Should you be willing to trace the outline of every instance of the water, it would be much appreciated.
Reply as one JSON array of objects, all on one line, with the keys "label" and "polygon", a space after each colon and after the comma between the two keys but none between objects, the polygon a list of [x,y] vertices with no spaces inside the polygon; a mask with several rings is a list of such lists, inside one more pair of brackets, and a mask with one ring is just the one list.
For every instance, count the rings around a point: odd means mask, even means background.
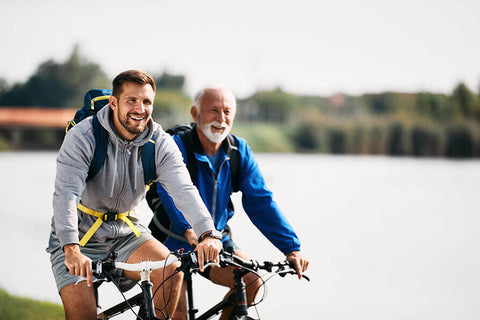
[{"label": "water", "polygon": [[[262,319],[326,319],[330,320],[371,319],[436,319],[477,319],[480,309],[477,299],[480,287],[480,242],[477,186],[480,179],[480,161],[463,161],[396,159],[380,157],[345,157],[314,155],[274,155],[264,154],[256,156],[266,180],[279,204],[302,240],[302,249],[311,262],[308,274],[312,279],[310,283],[293,278],[274,278],[268,282],[267,298],[257,307]],[[60,302],[50,270],[49,258],[45,251],[50,225],[52,207],[51,202],[55,169],[55,153],[44,152],[36,153],[23,152],[19,153],[0,153],[0,216],[3,226],[0,241],[3,253],[0,286],[15,294],[56,302]],[[243,212],[239,211],[231,222],[236,242],[254,259],[281,259],[282,255],[257,232]],[[195,277],[196,305],[201,309],[221,298],[226,290],[212,285],[200,277]],[[107,306],[120,298],[112,288],[104,287],[101,293],[103,305]],[[235,197],[237,211],[241,208],[239,198]],[[148,209],[144,206],[145,219],[150,217]]]}]

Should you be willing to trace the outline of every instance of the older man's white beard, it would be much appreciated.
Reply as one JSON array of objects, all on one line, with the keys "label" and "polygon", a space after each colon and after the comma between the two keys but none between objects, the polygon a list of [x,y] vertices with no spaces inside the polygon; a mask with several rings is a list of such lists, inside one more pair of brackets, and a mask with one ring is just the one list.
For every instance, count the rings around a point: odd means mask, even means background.
[{"label": "older man's white beard", "polygon": [[[200,124],[200,129],[211,142],[216,143],[221,143],[227,136],[230,132],[232,128],[225,123],[220,123],[216,121],[213,121],[213,122],[205,124]],[[226,129],[222,133],[216,132],[212,132],[211,128],[212,126],[224,128]]]}]

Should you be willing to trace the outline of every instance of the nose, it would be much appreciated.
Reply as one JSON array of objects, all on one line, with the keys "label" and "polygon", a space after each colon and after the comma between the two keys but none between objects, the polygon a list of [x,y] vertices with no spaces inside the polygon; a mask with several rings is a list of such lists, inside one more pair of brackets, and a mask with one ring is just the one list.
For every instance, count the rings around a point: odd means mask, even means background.
[{"label": "nose", "polygon": [[218,121],[221,123],[225,122],[226,118],[226,116],[224,112],[222,111],[218,113]]},{"label": "nose", "polygon": [[144,113],[146,109],[146,107],[144,103],[142,102],[138,102],[135,106],[135,111],[139,113]]}]

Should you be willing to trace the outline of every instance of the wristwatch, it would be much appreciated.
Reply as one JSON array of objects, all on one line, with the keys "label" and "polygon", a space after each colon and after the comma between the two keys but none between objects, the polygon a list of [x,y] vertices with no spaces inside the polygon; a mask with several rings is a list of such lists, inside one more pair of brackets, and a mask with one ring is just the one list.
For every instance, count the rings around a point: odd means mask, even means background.
[{"label": "wristwatch", "polygon": [[200,236],[199,241],[200,242],[204,240],[207,237],[213,238],[218,240],[222,240],[222,233],[219,231],[214,229],[207,232]]}]

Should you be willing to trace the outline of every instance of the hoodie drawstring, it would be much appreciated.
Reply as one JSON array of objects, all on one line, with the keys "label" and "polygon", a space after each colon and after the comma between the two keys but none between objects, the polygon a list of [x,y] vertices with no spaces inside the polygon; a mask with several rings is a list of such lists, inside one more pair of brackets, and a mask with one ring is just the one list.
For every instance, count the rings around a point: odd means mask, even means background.
[{"label": "hoodie drawstring", "polygon": [[113,196],[114,188],[117,172],[117,166],[118,148],[118,141],[117,139],[113,139],[115,140],[115,150],[114,165],[113,176],[113,180],[111,184],[111,188],[110,197],[111,199]]}]

